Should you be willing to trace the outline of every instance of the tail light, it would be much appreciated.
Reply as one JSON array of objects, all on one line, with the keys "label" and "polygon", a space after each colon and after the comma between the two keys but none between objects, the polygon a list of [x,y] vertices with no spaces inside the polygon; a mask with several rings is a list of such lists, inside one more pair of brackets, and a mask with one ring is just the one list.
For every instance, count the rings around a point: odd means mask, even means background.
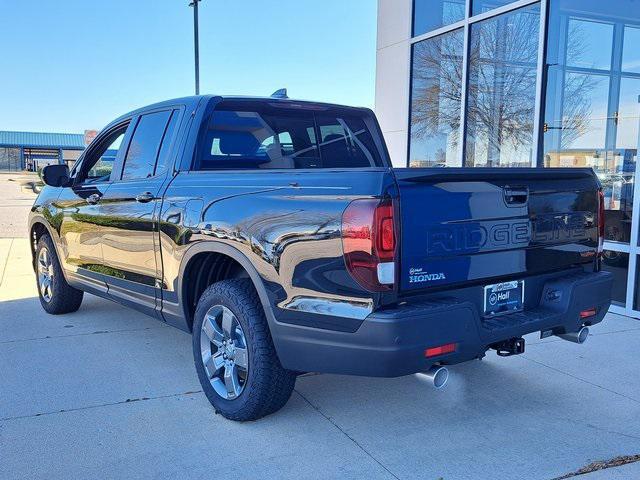
[{"label": "tail light", "polygon": [[447,344],[437,347],[427,348],[424,353],[425,357],[429,358],[433,357],[447,354],[455,352],[457,347],[457,343],[450,343],[452,344]]},{"label": "tail light", "polygon": [[599,202],[598,209],[598,246],[597,253],[600,258],[603,253],[604,248],[605,226],[605,215],[604,194],[602,190],[599,190],[598,195]]},{"label": "tail light", "polygon": [[591,317],[596,315],[597,313],[597,309],[594,307],[587,309],[580,312],[580,318],[583,319]]},{"label": "tail light", "polygon": [[345,210],[342,217],[342,237],[343,251],[346,267],[353,278],[365,289],[371,291],[392,291],[395,280],[395,264],[397,237],[394,215],[394,206],[391,200],[362,199],[352,201]]}]

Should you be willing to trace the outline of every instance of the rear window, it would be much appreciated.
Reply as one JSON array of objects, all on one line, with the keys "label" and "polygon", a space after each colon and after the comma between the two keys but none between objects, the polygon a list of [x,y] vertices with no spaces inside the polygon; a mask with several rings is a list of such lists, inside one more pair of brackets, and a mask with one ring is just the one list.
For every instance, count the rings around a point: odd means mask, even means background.
[{"label": "rear window", "polygon": [[346,109],[325,109],[318,111],[301,108],[290,108],[254,102],[222,102],[212,114],[200,151],[198,168],[202,170],[219,169],[292,169],[315,168],[362,168],[382,166],[380,154],[371,132],[376,131],[372,120],[368,115],[355,113]]}]

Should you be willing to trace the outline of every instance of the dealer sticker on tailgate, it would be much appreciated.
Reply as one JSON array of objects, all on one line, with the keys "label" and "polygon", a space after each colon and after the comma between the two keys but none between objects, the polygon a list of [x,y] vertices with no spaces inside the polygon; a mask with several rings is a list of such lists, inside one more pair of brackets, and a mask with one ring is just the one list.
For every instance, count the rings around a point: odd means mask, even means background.
[{"label": "dealer sticker on tailgate", "polygon": [[520,280],[484,286],[484,310],[485,316],[489,316],[520,311],[523,309],[524,293],[524,281]]}]

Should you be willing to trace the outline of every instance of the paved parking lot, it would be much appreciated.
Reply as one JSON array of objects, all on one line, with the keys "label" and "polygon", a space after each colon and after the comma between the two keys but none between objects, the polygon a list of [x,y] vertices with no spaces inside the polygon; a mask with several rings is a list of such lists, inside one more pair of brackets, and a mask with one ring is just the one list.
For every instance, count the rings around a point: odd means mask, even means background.
[{"label": "paved parking lot", "polygon": [[[393,379],[372,379],[316,374],[300,378],[290,403],[279,413],[257,422],[237,424],[216,416],[200,389],[192,364],[189,336],[145,316],[89,295],[77,313],[57,317],[45,315],[38,304],[26,238],[0,238],[0,478],[251,478],[550,479],[571,473],[590,463],[640,453],[640,321],[610,314],[583,347],[554,339],[528,338],[527,353],[503,360],[490,353],[486,359],[451,368],[450,385],[443,391],[433,391],[419,375]],[[640,478],[640,462],[578,477],[590,480],[617,478]]]},{"label": "paved parking lot", "polygon": [[[193,369],[189,335],[117,305],[88,295],[79,312],[59,317],[45,315],[37,302],[26,239],[0,239],[0,380],[0,452],[2,478],[190,478],[223,474],[227,478],[405,478],[448,479],[519,478],[552,479],[595,461],[640,453],[640,322],[611,314],[583,347],[553,339],[540,342],[530,337],[526,355],[501,360],[491,353],[483,360],[452,368],[451,384],[443,391],[433,391],[418,375],[388,380],[319,375],[300,378],[290,403],[279,413],[256,423],[236,424],[215,415],[201,391]],[[627,478],[640,477],[639,463],[580,478]]]}]

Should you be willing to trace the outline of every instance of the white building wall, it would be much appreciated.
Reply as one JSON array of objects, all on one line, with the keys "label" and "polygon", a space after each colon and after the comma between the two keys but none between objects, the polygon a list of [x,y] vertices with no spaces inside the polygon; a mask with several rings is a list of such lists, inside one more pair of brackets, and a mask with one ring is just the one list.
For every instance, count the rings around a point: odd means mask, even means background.
[{"label": "white building wall", "polygon": [[378,24],[375,110],[381,126],[391,157],[394,166],[403,167],[407,166],[410,86],[410,62],[411,48],[410,44],[412,23],[412,0],[378,0]]}]

